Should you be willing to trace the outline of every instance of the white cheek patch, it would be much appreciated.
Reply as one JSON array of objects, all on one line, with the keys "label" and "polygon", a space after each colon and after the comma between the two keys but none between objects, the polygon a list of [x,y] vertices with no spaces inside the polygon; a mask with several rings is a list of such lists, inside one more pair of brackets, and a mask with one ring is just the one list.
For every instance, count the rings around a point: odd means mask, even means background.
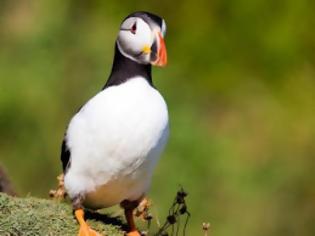
[{"label": "white cheek patch", "polygon": [[[141,19],[142,18],[137,18],[136,23],[136,31],[134,35],[131,31],[125,29],[120,31],[118,38],[119,45],[124,52],[128,54],[132,54],[136,55],[142,52],[144,46],[151,46],[153,42],[153,34],[151,29],[148,24]],[[130,25],[128,29],[129,29],[133,26],[131,25]]]}]

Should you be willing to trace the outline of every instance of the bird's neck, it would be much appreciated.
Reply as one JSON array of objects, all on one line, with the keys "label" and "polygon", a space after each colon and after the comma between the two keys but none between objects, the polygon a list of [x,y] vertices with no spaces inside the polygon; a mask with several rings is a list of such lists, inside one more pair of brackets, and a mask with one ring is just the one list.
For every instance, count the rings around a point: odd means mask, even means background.
[{"label": "bird's neck", "polygon": [[111,73],[103,89],[104,89],[110,86],[122,84],[128,80],[133,78],[137,76],[140,76],[144,78],[153,86],[151,74],[151,66],[150,64],[144,65],[146,64],[140,64],[126,57],[122,54],[118,48],[117,44],[116,43],[115,50],[115,54]]}]

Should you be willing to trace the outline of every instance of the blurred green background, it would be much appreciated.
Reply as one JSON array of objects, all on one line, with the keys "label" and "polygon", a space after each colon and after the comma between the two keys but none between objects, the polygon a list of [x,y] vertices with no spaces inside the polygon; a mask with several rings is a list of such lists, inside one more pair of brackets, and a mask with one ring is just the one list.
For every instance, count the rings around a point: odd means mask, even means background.
[{"label": "blurred green background", "polygon": [[132,1],[70,0],[1,0],[0,8],[0,162],[4,165],[20,195],[32,195],[46,197],[49,189],[55,186],[55,177],[62,171],[59,157],[61,140],[68,122],[77,109],[103,86],[109,74],[113,56],[114,42],[122,19],[131,12],[138,10],[152,11],[165,18],[168,28],[166,40],[170,64],[164,69],[153,69],[153,79],[169,105],[171,133],[169,144],[156,170],[150,194],[159,217],[163,220],[180,183],[189,192],[188,203],[192,216],[187,235],[202,235],[202,222],[210,222],[212,235],[224,236],[237,235],[248,236],[270,235],[315,235],[315,19],[314,14],[315,2],[311,0],[233,0]]}]

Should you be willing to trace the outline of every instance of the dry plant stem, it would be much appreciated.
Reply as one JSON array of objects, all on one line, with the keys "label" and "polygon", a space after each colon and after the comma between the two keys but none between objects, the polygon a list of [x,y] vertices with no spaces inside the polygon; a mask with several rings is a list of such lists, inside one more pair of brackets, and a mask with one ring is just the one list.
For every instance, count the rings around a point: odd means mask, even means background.
[{"label": "dry plant stem", "polygon": [[66,196],[66,192],[64,186],[64,174],[59,174],[61,175],[57,176],[58,184],[58,186],[56,190],[50,190],[49,195],[51,197],[58,200],[63,200]]},{"label": "dry plant stem", "polygon": [[209,229],[210,227],[210,223],[203,223],[202,226],[202,228],[204,232],[204,236],[208,236]]},{"label": "dry plant stem", "polygon": [[190,217],[190,214],[187,208],[186,202],[185,199],[187,197],[187,193],[185,192],[183,188],[181,188],[177,193],[177,194],[169,210],[169,214],[164,224],[163,225],[155,235],[156,236],[161,236],[168,235],[168,230],[171,226],[171,232],[170,236],[175,234],[177,236],[179,235],[180,225],[180,219],[182,215],[186,216],[186,218],[183,228],[182,226],[183,234],[181,235],[185,236],[186,230],[187,225]]},{"label": "dry plant stem", "polygon": [[7,193],[7,194],[12,196],[16,196],[16,193],[13,188],[7,174],[6,173],[0,165],[0,192],[2,192]]},{"label": "dry plant stem", "polygon": [[146,221],[149,213],[148,212],[151,205],[151,203],[145,196],[141,201],[137,207],[135,211],[135,215],[136,217],[140,217],[142,220]]}]

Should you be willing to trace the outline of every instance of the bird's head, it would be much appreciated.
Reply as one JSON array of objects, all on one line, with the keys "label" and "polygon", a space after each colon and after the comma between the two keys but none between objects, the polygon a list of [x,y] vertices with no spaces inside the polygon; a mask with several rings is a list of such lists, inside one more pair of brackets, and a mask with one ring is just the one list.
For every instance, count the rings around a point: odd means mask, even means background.
[{"label": "bird's head", "polygon": [[120,29],[117,40],[117,45],[120,52],[126,57],[141,64],[150,64],[158,66],[165,66],[167,63],[167,53],[164,38],[166,31],[166,25],[164,20],[160,17],[156,15],[146,12],[135,12],[126,17],[122,23]]}]

